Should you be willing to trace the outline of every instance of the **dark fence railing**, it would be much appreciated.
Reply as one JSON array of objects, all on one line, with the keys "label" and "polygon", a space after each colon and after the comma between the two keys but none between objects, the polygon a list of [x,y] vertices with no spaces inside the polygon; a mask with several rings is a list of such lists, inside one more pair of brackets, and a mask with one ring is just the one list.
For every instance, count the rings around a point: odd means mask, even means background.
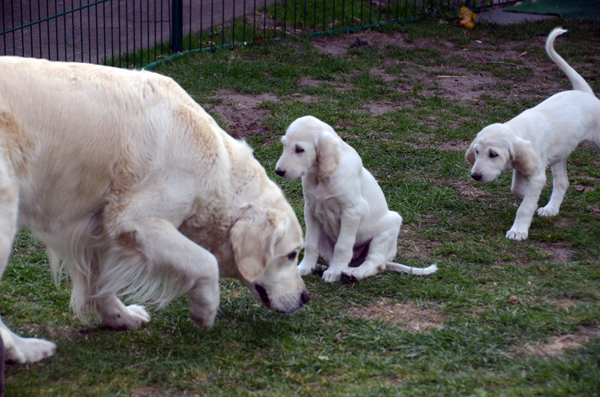
[{"label": "dark fence railing", "polygon": [[101,63],[130,68],[142,67],[182,51],[199,51],[225,46],[260,42],[289,35],[305,35],[364,29],[380,24],[413,20],[429,12],[443,13],[466,4],[471,7],[483,7],[507,3],[506,1],[410,0],[106,0],[65,0],[61,1],[41,0],[0,0],[2,16],[0,20],[0,55],[13,55],[63,61]]}]

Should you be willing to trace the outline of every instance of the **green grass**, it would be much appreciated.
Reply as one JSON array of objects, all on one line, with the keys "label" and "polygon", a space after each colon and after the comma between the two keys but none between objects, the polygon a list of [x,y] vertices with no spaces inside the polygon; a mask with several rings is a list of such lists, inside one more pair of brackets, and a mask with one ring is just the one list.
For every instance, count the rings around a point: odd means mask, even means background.
[{"label": "green grass", "polygon": [[[424,20],[410,25],[388,26],[373,34],[401,35],[406,45],[363,46],[336,57],[320,54],[306,38],[183,57],[159,66],[155,71],[173,77],[227,129],[231,127],[211,108],[222,102],[213,96],[227,91],[245,95],[274,94],[280,99],[259,105],[269,114],[262,122],[269,132],[246,136],[261,164],[284,191],[303,223],[302,189],[299,181],[284,181],[272,172],[282,149],[278,139],[294,119],[311,113],[334,126],[341,136],[359,152],[366,167],[377,177],[392,209],[404,216],[397,261],[414,266],[439,265],[438,273],[424,278],[387,273],[360,282],[324,283],[317,274],[304,278],[313,299],[295,316],[283,317],[259,305],[237,281],[222,280],[222,300],[215,327],[209,333],[198,330],[189,319],[184,298],[152,312],[152,323],[139,331],[117,332],[95,325],[85,327],[69,312],[69,287],[57,290],[51,282],[45,252],[25,231],[20,234],[0,288],[0,305],[5,322],[20,335],[48,338],[58,344],[58,354],[38,364],[6,368],[7,396],[56,395],[151,395],[462,396],[591,396],[600,394],[600,217],[600,156],[595,148],[583,145],[571,156],[568,168],[571,184],[558,217],[549,219],[534,218],[527,242],[513,242],[503,238],[514,219],[518,202],[510,194],[510,172],[503,173],[497,181],[484,185],[471,181],[463,150],[452,149],[452,144],[464,148],[484,125],[508,119],[568,85],[565,77],[554,69],[541,48],[545,35],[559,24],[570,30],[557,41],[556,50],[577,68],[596,92],[600,92],[600,77],[597,66],[600,43],[600,22],[577,23],[561,20],[505,27],[484,24],[466,33],[453,21]],[[438,75],[481,75],[493,77],[493,83],[468,89],[481,95],[472,101],[448,98]],[[398,304],[415,309],[418,321],[434,313],[436,327],[418,330],[391,320],[381,312]],[[555,356],[531,353],[571,333],[579,337],[581,346]],[[530,54],[526,57],[497,62],[509,50]],[[367,105],[391,106],[387,112],[373,117]],[[355,38],[339,36],[330,39],[349,44]],[[539,203],[549,200],[550,180]],[[510,296],[517,296],[521,304],[509,304]],[[356,315],[357,311],[373,311],[376,315]],[[304,95],[313,98],[308,103],[297,100]],[[301,84],[304,78],[320,84]]]}]

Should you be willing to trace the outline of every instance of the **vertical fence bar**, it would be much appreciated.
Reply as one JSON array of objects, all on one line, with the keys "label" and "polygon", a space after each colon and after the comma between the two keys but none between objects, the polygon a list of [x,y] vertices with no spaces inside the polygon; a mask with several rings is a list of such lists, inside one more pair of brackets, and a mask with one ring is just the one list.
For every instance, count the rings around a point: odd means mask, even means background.
[{"label": "vertical fence bar", "polygon": [[[235,43],[235,0],[232,0],[232,20],[231,24],[232,30],[232,37],[231,48],[233,48]],[[223,32],[225,27],[224,24],[224,20],[223,23]]]},{"label": "vertical fence bar", "polygon": [[171,49],[175,52],[180,52],[183,48],[183,0],[172,0],[171,27]]},{"label": "vertical fence bar", "polygon": [[193,15],[192,8],[192,1],[190,1],[189,20],[189,50],[193,49],[192,34],[192,13]]}]

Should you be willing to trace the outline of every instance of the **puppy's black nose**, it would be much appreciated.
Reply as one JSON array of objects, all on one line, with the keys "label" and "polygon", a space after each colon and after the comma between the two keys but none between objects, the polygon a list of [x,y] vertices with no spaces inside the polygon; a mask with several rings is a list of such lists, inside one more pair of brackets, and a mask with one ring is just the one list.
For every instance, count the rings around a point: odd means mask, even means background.
[{"label": "puppy's black nose", "polygon": [[284,176],[286,172],[285,170],[277,169],[276,168],[275,173],[278,175],[282,177]]},{"label": "puppy's black nose", "polygon": [[308,292],[307,291],[303,291],[301,295],[301,297],[303,304],[305,304],[309,302],[310,298],[310,296]]},{"label": "puppy's black nose", "polygon": [[481,174],[477,174],[475,173],[471,175],[473,179],[477,181],[481,180],[482,176]]}]

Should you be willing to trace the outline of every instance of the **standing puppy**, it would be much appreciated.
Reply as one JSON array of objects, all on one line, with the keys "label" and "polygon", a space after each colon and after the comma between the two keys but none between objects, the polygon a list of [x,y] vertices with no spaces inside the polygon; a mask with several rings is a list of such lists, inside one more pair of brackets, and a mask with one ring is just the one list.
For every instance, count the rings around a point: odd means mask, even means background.
[{"label": "standing puppy", "polygon": [[[561,28],[555,28],[548,37],[546,43],[546,51],[550,57],[568,77],[574,90],[562,92],[554,95],[535,107],[527,110],[504,124],[493,124],[485,128],[479,133],[466,152],[466,160],[472,164],[471,174],[473,179],[485,183],[493,180],[508,166],[513,167],[513,174],[511,190],[516,197],[522,200],[513,225],[505,236],[512,240],[525,240],[536,208],[539,216],[556,216],[558,212],[569,184],[566,168],[567,161],[570,154],[582,141],[588,140],[600,147],[600,102],[584,79],[555,52],[553,45],[555,38],[567,31]],[[546,170],[551,167],[553,178],[553,191],[549,202],[545,207],[537,209],[538,200],[542,189],[546,182]]]},{"label": "standing puppy", "polygon": [[397,255],[397,239],[403,218],[396,212],[389,211],[383,192],[372,175],[362,166],[362,162],[356,151],[342,140],[329,125],[312,116],[307,116],[298,119],[291,124],[282,140],[284,147],[283,153],[276,166],[276,174],[287,179],[302,178],[305,206],[305,218],[306,228],[304,257],[299,266],[300,275],[308,275],[316,268],[318,259],[321,255],[329,265],[323,276],[324,281],[336,282],[344,275],[351,278],[362,279],[388,270],[422,275],[434,273],[438,269],[434,264],[425,269],[414,268],[390,262]]}]

